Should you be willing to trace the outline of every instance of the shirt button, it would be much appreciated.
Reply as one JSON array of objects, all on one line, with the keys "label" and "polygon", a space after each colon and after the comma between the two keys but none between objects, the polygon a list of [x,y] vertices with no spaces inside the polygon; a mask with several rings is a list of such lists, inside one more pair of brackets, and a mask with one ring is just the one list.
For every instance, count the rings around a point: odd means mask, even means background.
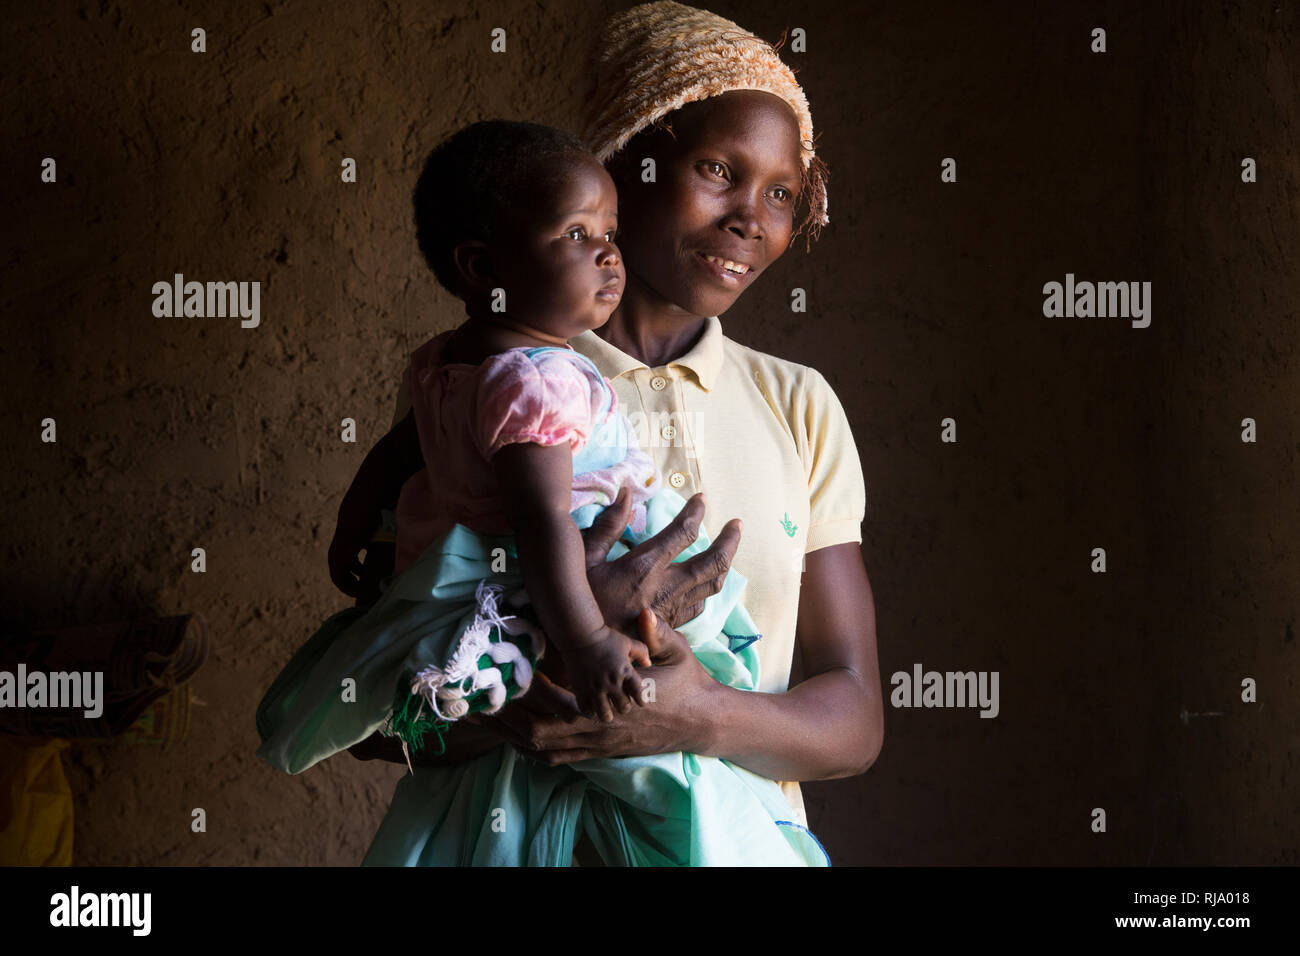
[{"label": "shirt button", "polygon": [[664,426],[661,433],[663,438],[670,441],[674,439],[677,433],[675,426],[670,424]]},{"label": "shirt button", "polygon": [[651,388],[657,391],[661,391],[667,387],[668,382],[666,378],[656,374],[650,381]]},{"label": "shirt button", "polygon": [[669,480],[672,487],[679,488],[685,484],[686,476],[680,472],[673,472],[670,476]]}]

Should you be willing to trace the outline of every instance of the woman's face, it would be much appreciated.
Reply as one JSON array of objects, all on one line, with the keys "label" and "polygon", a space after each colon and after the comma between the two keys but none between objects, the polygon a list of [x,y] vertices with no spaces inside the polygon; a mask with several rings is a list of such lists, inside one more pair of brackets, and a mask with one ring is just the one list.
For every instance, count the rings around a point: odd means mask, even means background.
[{"label": "woman's face", "polygon": [[[793,111],[782,99],[761,91],[734,91],[684,106],[669,118],[674,136],[659,132],[631,141],[613,164],[619,189],[621,229],[620,244],[628,274],[629,292],[639,286],[693,316],[721,315],[787,247],[793,230],[794,204],[802,183],[798,127]],[[642,182],[642,162],[648,156],[655,158],[656,182]]]}]

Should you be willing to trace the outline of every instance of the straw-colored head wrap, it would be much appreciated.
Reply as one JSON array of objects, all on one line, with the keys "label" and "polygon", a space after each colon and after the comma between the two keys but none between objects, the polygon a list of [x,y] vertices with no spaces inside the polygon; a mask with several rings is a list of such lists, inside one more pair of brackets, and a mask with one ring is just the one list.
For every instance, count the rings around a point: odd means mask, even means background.
[{"label": "straw-colored head wrap", "polygon": [[611,17],[600,32],[591,66],[592,88],[583,138],[601,162],[605,162],[638,133],[681,106],[735,90],[757,89],[776,95],[790,105],[798,122],[809,202],[809,242],[829,220],[826,190],[827,170],[814,153],[812,120],[807,100],[792,71],[778,56],[777,48],[719,15],[667,0],[638,5]]}]

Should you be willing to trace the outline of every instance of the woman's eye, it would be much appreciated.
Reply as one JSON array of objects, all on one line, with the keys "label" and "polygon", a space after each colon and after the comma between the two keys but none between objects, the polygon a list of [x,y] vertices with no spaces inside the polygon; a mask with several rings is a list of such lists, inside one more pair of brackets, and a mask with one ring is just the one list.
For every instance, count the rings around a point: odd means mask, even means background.
[{"label": "woman's eye", "polygon": [[792,197],[790,191],[782,187],[776,187],[773,191],[779,201],[783,203],[788,201]]},{"label": "woman's eye", "polygon": [[726,168],[722,163],[715,161],[708,161],[704,164],[704,168],[710,173],[714,175],[721,176],[725,174]]}]

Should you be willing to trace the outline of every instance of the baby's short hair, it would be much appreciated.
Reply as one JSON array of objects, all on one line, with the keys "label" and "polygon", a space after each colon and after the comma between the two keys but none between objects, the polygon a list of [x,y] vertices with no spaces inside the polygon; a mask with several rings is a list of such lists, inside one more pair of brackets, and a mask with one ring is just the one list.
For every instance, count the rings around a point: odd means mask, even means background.
[{"label": "baby's short hair", "polygon": [[440,284],[459,297],[465,294],[452,254],[457,243],[468,240],[491,241],[498,228],[507,221],[527,194],[551,184],[551,177],[544,177],[544,161],[568,154],[591,155],[579,138],[567,131],[528,122],[491,120],[473,123],[445,139],[428,156],[413,193],[417,240],[421,252]]}]

